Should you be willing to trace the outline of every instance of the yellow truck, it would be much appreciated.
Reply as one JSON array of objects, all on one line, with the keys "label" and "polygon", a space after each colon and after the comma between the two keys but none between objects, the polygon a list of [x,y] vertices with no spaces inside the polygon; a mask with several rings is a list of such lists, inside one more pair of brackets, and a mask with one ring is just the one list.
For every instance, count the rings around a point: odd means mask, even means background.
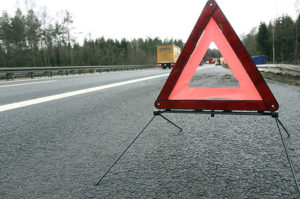
[{"label": "yellow truck", "polygon": [[170,68],[174,66],[181,52],[181,49],[178,47],[172,44],[170,45],[158,45],[157,48],[157,65],[162,67],[163,69]]}]

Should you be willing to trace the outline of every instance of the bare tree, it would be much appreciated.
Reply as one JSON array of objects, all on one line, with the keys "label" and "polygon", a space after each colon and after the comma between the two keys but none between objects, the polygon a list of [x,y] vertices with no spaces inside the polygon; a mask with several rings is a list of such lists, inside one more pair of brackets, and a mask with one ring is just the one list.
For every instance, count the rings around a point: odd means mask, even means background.
[{"label": "bare tree", "polygon": [[300,4],[300,0],[295,0],[295,4],[296,14],[297,15],[295,26],[296,26],[295,30],[296,29],[295,46],[295,63],[297,66],[298,62],[297,64],[298,60],[298,22],[299,16]]}]

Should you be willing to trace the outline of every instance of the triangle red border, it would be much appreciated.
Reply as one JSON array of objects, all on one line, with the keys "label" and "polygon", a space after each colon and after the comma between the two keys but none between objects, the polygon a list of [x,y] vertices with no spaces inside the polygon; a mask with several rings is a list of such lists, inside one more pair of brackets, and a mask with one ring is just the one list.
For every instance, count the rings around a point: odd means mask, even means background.
[{"label": "triangle red border", "polygon": [[[274,111],[278,110],[279,106],[275,98],[261,75],[252,60],[239,38],[233,29],[223,13],[215,1],[216,0],[209,0],[205,6],[203,11],[199,18],[180,55],[163,88],[155,103],[156,108],[161,109],[184,109],[207,110],[239,110],[262,111]],[[263,100],[170,100],[168,99],[174,87],[196,46],[198,41],[211,18],[213,18],[219,27],[243,66],[260,95]]]}]

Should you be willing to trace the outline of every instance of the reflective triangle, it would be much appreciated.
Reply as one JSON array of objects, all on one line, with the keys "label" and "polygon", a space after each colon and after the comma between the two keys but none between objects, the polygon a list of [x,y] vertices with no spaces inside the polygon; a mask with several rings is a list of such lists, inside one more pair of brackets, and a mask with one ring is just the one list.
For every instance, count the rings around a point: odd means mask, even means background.
[{"label": "reflective triangle", "polygon": [[[206,5],[179,58],[159,96],[154,105],[159,109],[169,109],[224,110],[254,110],[275,111],[280,107],[255,65],[236,34],[220,9],[214,0],[210,0]],[[188,86],[211,42],[214,42],[227,62],[230,69],[238,81],[240,86],[239,88],[190,88]]]}]

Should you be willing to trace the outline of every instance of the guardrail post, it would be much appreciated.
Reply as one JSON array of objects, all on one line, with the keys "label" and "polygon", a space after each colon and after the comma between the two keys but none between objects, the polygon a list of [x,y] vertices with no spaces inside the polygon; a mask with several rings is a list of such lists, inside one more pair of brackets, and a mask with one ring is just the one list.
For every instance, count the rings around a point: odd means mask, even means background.
[{"label": "guardrail post", "polygon": [[31,79],[34,79],[34,73],[33,72],[29,73],[31,74]]},{"label": "guardrail post", "polygon": [[11,79],[14,80],[14,73],[6,73],[6,79],[9,80]]},{"label": "guardrail post", "polygon": [[64,71],[60,70],[58,72],[58,76],[60,73],[63,77],[64,74]]}]

